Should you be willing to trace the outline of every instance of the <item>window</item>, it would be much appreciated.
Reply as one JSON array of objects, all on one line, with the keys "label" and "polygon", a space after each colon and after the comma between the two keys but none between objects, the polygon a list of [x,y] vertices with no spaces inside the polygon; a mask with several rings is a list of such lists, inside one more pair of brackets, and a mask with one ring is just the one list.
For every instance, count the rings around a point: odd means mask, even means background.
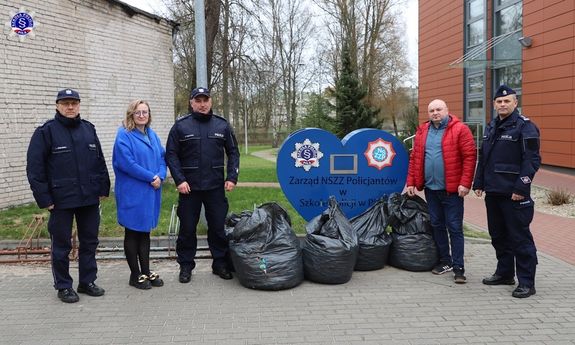
[{"label": "window", "polygon": [[508,34],[512,35],[493,48],[493,90],[497,89],[499,85],[505,84],[516,90],[518,97],[521,93],[522,75],[522,68],[521,64],[522,52],[522,47],[518,40],[522,35],[522,0],[494,0],[494,33],[498,36]]},{"label": "window", "polygon": [[476,128],[478,124],[482,126],[485,120],[485,106],[484,102],[485,96],[485,62],[487,58],[485,48],[480,47],[485,44],[486,39],[485,12],[486,14],[485,0],[465,0],[466,7],[465,23],[466,37],[465,48],[466,54],[475,48],[475,50],[482,49],[481,53],[475,54],[470,58],[466,64],[465,75],[465,113],[463,120],[470,124],[470,128]]},{"label": "window", "polygon": [[467,115],[465,118],[465,122],[474,122],[483,123],[485,118],[485,109],[484,105],[485,91],[485,73],[481,71],[475,74],[470,74],[466,79],[466,111]]},{"label": "window", "polygon": [[502,9],[495,14],[495,32],[498,36],[503,34],[522,29],[522,3],[520,2],[508,7]]},{"label": "window", "polygon": [[483,0],[471,0],[469,1],[468,2],[468,18],[471,19],[475,19],[479,17],[483,17],[484,11]]},{"label": "window", "polygon": [[484,41],[484,23],[482,19],[468,25],[468,36],[467,38],[468,46],[471,47],[478,45]]}]

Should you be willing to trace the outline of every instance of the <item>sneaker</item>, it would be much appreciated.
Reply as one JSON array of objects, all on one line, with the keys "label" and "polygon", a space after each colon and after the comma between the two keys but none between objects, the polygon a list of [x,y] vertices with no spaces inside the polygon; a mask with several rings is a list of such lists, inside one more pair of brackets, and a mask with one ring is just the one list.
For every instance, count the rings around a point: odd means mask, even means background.
[{"label": "sneaker", "polygon": [[464,274],[464,269],[459,267],[455,267],[453,268],[454,276],[454,282],[458,284],[465,284],[466,282],[466,278]]},{"label": "sneaker", "polygon": [[68,303],[74,303],[79,301],[79,297],[73,288],[66,288],[62,289],[59,289],[57,295],[59,299],[63,302]]},{"label": "sneaker", "polygon": [[445,263],[440,263],[432,269],[432,273],[438,275],[440,275],[450,271],[452,271],[453,267],[449,264]]}]

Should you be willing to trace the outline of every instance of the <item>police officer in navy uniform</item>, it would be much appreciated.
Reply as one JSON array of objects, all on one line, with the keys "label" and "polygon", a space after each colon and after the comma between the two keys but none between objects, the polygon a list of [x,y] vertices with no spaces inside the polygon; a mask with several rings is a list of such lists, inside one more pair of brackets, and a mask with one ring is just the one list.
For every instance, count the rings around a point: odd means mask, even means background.
[{"label": "police officer in navy uniform", "polygon": [[540,165],[541,159],[539,151],[540,135],[536,125],[517,111],[517,92],[505,85],[501,85],[494,96],[494,105],[497,115],[485,129],[473,186],[477,196],[482,196],[484,191],[488,222],[488,227],[497,259],[497,268],[493,275],[482,280],[485,285],[515,285],[514,278],[517,274],[518,285],[511,295],[517,298],[525,298],[535,294],[535,277],[537,261],[536,248],[529,227],[534,215],[534,203],[530,196],[530,189],[533,178]]},{"label": "police officer in navy uniform", "polygon": [[99,208],[100,198],[109,196],[110,181],[101,146],[94,125],[80,117],[80,97],[77,91],[70,89],[65,89],[58,92],[56,100],[56,112],[55,117],[36,129],[31,138],[27,154],[27,176],[37,205],[41,208],[49,210],[50,214],[48,229],[51,239],[51,256],[54,286],[58,291],[58,296],[63,302],[70,303],[78,302],[79,298],[72,286],[73,280],[69,272],[69,254],[72,248],[72,223],[75,216],[79,243],[79,283],[76,291],[93,296],[102,296],[105,290],[94,283],[97,277],[97,266],[95,255],[98,244],[98,235],[100,219]]},{"label": "police officer in navy uniform", "polygon": [[[237,182],[239,170],[239,150],[233,130],[226,119],[212,113],[212,101],[209,90],[203,86],[192,90],[190,97],[191,113],[177,120],[170,131],[166,146],[166,161],[179,193],[177,214],[180,220],[180,227],[176,245],[177,261],[180,266],[179,282],[184,283],[190,282],[195,263],[197,244],[196,229],[203,203],[208,229],[208,244],[213,258],[212,272],[224,279],[232,279],[228,242],[225,235],[224,224],[228,209],[228,202],[224,192],[233,190]],[[227,167],[225,162],[227,156]]]}]

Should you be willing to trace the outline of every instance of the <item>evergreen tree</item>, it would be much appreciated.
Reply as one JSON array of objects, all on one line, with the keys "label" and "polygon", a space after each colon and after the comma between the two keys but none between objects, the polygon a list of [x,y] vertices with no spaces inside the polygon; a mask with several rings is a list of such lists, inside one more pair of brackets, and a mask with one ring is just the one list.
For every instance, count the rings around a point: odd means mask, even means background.
[{"label": "evergreen tree", "polygon": [[302,119],[302,123],[303,127],[310,127],[321,128],[330,132],[334,132],[335,128],[334,121],[333,117],[330,117],[333,107],[326,98],[319,94],[314,93],[310,95],[309,102],[306,107],[306,115]]},{"label": "evergreen tree", "polygon": [[362,100],[367,96],[367,90],[360,85],[357,72],[353,67],[351,61],[351,53],[347,43],[343,43],[341,58],[342,60],[339,76],[335,84],[336,114],[336,126],[335,133],[338,137],[342,138],[350,132],[357,129],[364,128],[378,128],[382,122],[376,118],[380,110],[368,107]]}]

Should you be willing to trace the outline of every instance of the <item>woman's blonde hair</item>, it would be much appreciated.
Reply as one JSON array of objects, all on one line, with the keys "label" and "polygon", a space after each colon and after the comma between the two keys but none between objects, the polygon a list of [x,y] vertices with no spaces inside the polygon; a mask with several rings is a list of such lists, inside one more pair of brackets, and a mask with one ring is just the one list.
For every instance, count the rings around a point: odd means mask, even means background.
[{"label": "woman's blonde hair", "polygon": [[123,122],[123,126],[130,131],[136,128],[136,125],[133,116],[136,111],[137,107],[141,104],[145,104],[148,108],[148,121],[145,126],[149,127],[152,121],[152,116],[150,107],[148,102],[144,100],[138,100],[131,101],[127,109],[125,118]]}]

